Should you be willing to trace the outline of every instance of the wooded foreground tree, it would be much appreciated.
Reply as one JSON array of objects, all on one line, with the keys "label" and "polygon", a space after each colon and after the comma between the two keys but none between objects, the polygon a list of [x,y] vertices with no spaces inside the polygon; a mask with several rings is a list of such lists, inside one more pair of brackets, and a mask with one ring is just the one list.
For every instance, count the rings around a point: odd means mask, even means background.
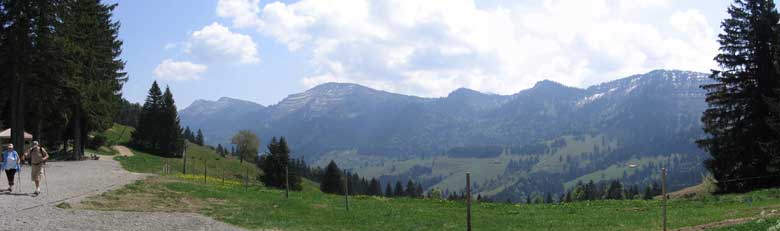
[{"label": "wooded foreground tree", "polygon": [[772,0],[736,0],[728,9],[729,17],[722,22],[723,33],[719,35],[720,52],[715,58],[721,70],[714,70],[710,77],[715,82],[701,87],[707,92],[706,98],[709,108],[703,113],[702,120],[707,137],[697,141],[697,144],[712,156],[705,162],[705,166],[713,175],[721,192],[741,192],[780,185],[780,179],[768,177],[779,173],[780,159],[775,147],[779,140],[778,132],[771,129],[769,122],[778,115],[771,112],[767,99],[778,99],[778,71],[775,66],[778,62],[780,38],[778,27],[779,15]]},{"label": "wooded foreground tree", "polygon": [[167,87],[163,94],[155,80],[150,88],[149,93],[141,110],[138,126],[131,136],[133,145],[141,149],[163,156],[179,156],[184,146],[184,135],[179,121],[177,109],[170,89]]},{"label": "wooded foreground tree", "polygon": [[268,146],[268,154],[261,156],[258,162],[259,167],[263,170],[263,174],[260,178],[263,183],[267,186],[279,188],[285,188],[289,182],[289,189],[298,191],[302,190],[300,174],[296,174],[295,168],[290,169],[290,150],[284,137],[280,137],[278,141],[274,136]]},{"label": "wooded foreground tree", "polygon": [[325,193],[338,194],[343,192],[342,174],[341,171],[332,159],[325,169],[320,183],[320,190]]},{"label": "wooded foreground tree", "polygon": [[54,0],[42,1],[20,0],[0,0],[0,71],[0,95],[0,108],[6,108],[1,119],[12,128],[12,141],[19,150],[24,150],[23,131],[30,130],[35,138],[50,146],[73,143],[72,159],[82,158],[88,132],[107,129],[111,126],[120,102],[122,85],[128,79],[123,71],[124,63],[120,58],[122,41],[118,39],[119,23],[110,19],[117,4],[105,4],[97,0]]},{"label": "wooded foreground tree", "polygon": [[231,142],[235,148],[235,152],[239,157],[240,163],[243,163],[245,159],[252,158],[256,156],[259,150],[260,140],[255,134],[248,130],[242,130],[233,136]]}]

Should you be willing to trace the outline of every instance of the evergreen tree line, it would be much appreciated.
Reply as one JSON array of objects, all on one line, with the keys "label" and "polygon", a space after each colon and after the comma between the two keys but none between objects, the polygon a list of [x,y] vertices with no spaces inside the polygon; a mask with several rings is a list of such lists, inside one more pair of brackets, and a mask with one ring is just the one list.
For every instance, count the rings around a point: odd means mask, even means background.
[{"label": "evergreen tree line", "polygon": [[125,99],[121,99],[118,111],[115,115],[114,119],[114,123],[120,124],[132,127],[134,128],[138,126],[140,115],[143,107],[139,104],[130,102]]},{"label": "evergreen tree line", "polygon": [[[185,140],[198,145],[204,146],[205,142],[203,133],[201,129],[199,129],[195,132],[192,131],[189,126],[186,126],[183,135]],[[221,143],[219,146],[221,147]],[[221,153],[219,154],[223,154],[225,153]]]},{"label": "evergreen tree line", "polygon": [[780,24],[780,17],[773,0],[735,0],[728,10],[729,17],[720,24],[723,31],[719,36],[720,52],[714,59],[719,65],[719,70],[713,70],[710,77],[714,83],[702,86],[706,92],[706,101],[709,107],[705,111],[701,119],[707,136],[696,143],[712,157],[705,161],[705,166],[712,174],[721,192],[743,192],[756,189],[780,186],[780,115]]},{"label": "evergreen tree line", "polygon": [[301,177],[296,170],[294,166],[290,165],[290,150],[284,137],[278,139],[274,136],[268,145],[267,144],[268,153],[259,157],[259,159],[256,163],[263,172],[263,174],[258,178],[267,186],[279,188],[287,188],[289,183],[289,189],[292,190],[298,191],[302,190]]},{"label": "evergreen tree line", "polygon": [[621,200],[642,199],[649,200],[656,196],[661,195],[661,186],[656,182],[646,186],[642,192],[638,185],[625,186],[618,180],[614,180],[600,183],[594,183],[592,180],[585,184],[579,182],[570,190],[565,193],[561,201],[566,202],[600,200]]},{"label": "evergreen tree line", "polygon": [[89,133],[110,128],[120,104],[122,86],[128,78],[123,70],[125,63],[120,58],[122,41],[118,39],[119,22],[112,21],[112,13],[117,4],[106,4],[99,0],[51,0],[43,1],[21,0],[0,0],[0,71],[0,127],[10,127],[12,131],[12,142],[18,150],[25,150],[23,133],[27,131],[53,151],[72,146],[69,159],[83,159],[87,137]]},{"label": "evergreen tree line", "polygon": [[424,194],[424,189],[422,185],[411,180],[407,181],[405,187],[400,181],[396,181],[393,186],[389,181],[383,190],[381,182],[375,178],[368,179],[361,177],[356,173],[351,173],[340,169],[334,161],[330,162],[323,171],[318,168],[310,170],[313,179],[317,179],[320,183],[320,190],[325,193],[338,194],[344,194],[345,184],[349,182],[348,190],[350,195],[362,195],[392,197],[405,197],[422,198]]},{"label": "evergreen tree line", "polygon": [[139,121],[135,131],[131,135],[132,139],[131,144],[136,148],[150,152],[158,155],[170,157],[181,156],[184,146],[184,138],[183,131],[180,125],[177,109],[170,89],[167,86],[163,94],[155,80],[150,89],[148,95],[144,103],[139,117]]}]

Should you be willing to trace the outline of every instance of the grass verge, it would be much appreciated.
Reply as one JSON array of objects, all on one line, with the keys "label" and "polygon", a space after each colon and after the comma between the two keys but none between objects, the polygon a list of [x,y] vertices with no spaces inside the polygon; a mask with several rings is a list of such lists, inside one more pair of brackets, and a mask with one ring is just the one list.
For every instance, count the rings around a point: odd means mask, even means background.
[{"label": "grass verge", "polygon": [[[224,184],[214,179],[205,183],[200,179],[177,175],[155,177],[129,185],[122,189],[105,193],[84,202],[85,208],[109,210],[198,212],[224,222],[251,229],[315,230],[452,230],[465,228],[465,204],[460,202],[423,199],[389,198],[360,196],[350,197],[350,211],[345,209],[343,196],[324,194],[317,190],[317,185],[307,181],[303,192],[292,192],[289,199],[285,199],[283,191],[254,186],[246,190],[239,181],[228,181]],[[582,202],[558,205],[517,205],[486,203],[475,203],[472,207],[474,228],[480,230],[656,230],[660,228],[660,201],[608,201]],[[690,199],[672,200],[669,205],[669,224],[671,228],[686,227],[734,218],[755,216],[764,211],[777,209],[780,204],[780,190],[764,190],[742,195],[731,195],[707,197],[694,200]],[[745,202],[748,197],[751,201],[750,205]]]}]

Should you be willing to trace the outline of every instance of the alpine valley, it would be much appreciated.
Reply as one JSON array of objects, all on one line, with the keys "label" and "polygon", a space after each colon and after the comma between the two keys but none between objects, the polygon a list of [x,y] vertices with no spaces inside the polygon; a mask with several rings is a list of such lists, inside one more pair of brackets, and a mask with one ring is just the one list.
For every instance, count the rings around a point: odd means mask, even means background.
[{"label": "alpine valley", "polygon": [[673,70],[656,70],[645,74],[635,75],[582,89],[567,86],[551,81],[541,81],[531,88],[512,95],[487,94],[468,89],[459,89],[442,98],[424,98],[381,91],[354,84],[326,83],[301,93],[291,95],[275,105],[267,106],[225,97],[216,101],[198,100],[180,112],[181,123],[193,129],[202,129],[209,145],[229,145],[231,136],[241,129],[249,128],[266,142],[273,136],[284,136],[291,145],[293,156],[322,167],[331,160],[363,177],[377,177],[383,185],[397,181],[415,180],[428,189],[459,191],[465,187],[464,173],[470,172],[477,194],[497,200],[519,200],[529,194],[552,193],[559,195],[579,182],[601,182],[618,179],[624,184],[642,187],[659,181],[661,167],[669,170],[669,187],[674,190],[700,183],[705,171],[701,163],[708,156],[696,146],[695,140],[704,136],[700,118],[706,107],[704,90],[699,87],[710,82],[708,74]]}]

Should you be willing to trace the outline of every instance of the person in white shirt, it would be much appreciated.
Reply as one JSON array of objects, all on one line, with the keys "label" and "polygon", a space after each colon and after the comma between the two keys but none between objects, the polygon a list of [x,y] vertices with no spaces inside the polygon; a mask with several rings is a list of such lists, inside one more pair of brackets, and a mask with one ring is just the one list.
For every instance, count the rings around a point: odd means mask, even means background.
[{"label": "person in white shirt", "polygon": [[8,180],[9,187],[6,191],[11,192],[14,184],[14,177],[20,166],[19,163],[20,159],[18,153],[14,149],[13,144],[8,144],[7,150],[3,152],[2,157],[2,168],[5,172]]}]

